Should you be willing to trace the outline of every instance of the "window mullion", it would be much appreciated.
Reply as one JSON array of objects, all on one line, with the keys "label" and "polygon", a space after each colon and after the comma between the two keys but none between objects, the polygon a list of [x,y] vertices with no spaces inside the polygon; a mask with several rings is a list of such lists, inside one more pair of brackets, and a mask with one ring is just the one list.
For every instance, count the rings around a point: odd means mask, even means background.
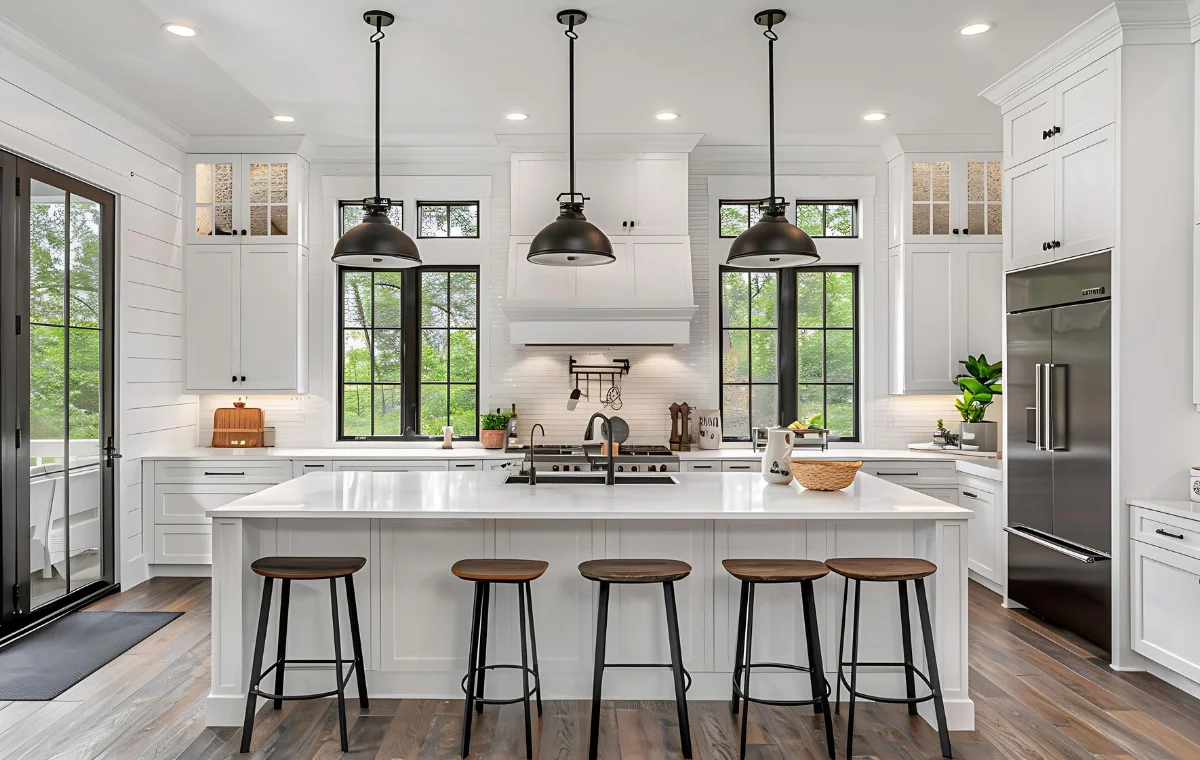
[{"label": "window mullion", "polygon": [[401,381],[402,404],[401,425],[402,434],[406,437],[419,431],[420,323],[420,298],[421,268],[405,269],[401,272],[402,290],[402,320]]},{"label": "window mullion", "polygon": [[777,343],[779,347],[779,358],[778,367],[780,424],[785,425],[796,419],[798,412],[798,368],[797,345],[798,335],[797,328],[797,281],[798,271],[794,269],[787,269],[779,271],[778,294],[778,316],[777,321],[779,332]]}]

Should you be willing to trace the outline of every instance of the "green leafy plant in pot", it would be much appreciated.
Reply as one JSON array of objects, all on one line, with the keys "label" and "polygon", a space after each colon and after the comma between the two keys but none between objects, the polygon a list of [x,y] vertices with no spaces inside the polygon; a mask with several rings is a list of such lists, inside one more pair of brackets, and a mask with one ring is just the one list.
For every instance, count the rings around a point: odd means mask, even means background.
[{"label": "green leafy plant in pot", "polygon": [[998,442],[998,424],[984,420],[987,410],[1002,392],[1001,378],[1003,373],[1002,362],[992,364],[988,362],[985,355],[981,354],[977,357],[969,356],[967,360],[960,362],[967,369],[967,374],[959,376],[956,381],[963,395],[954,402],[962,417],[961,430],[961,445],[975,446],[982,451],[996,451]]},{"label": "green leafy plant in pot", "polygon": [[507,434],[509,420],[512,415],[505,413],[489,413],[481,416],[481,427],[480,439],[484,449],[498,449],[503,448]]}]

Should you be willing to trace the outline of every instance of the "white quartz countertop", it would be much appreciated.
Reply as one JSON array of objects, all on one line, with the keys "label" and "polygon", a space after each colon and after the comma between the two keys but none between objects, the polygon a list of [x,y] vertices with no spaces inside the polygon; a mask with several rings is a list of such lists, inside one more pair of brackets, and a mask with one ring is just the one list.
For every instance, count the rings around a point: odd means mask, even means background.
[{"label": "white quartz countertop", "polygon": [[973,512],[860,472],[850,489],[834,492],[807,491],[794,482],[785,486],[767,484],[758,473],[673,473],[677,484],[633,485],[540,484],[535,486],[504,484],[505,472],[341,472],[308,474],[206,512],[212,518],[316,518],[653,519],[723,520],[728,519],[889,519],[906,520],[969,519]]},{"label": "white quartz countertop", "polygon": [[1192,520],[1200,520],[1200,503],[1184,500],[1159,500],[1135,499],[1128,502],[1130,506],[1139,507],[1165,513]]}]

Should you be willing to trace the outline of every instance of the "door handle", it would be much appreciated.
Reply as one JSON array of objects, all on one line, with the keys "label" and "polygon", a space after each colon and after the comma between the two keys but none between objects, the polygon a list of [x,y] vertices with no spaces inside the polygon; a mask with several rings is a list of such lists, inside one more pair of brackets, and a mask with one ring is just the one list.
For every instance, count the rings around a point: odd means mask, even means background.
[{"label": "door handle", "polygon": [[1045,398],[1045,404],[1043,418],[1044,429],[1043,436],[1044,450],[1054,451],[1053,436],[1054,417],[1053,390],[1053,364],[1047,364],[1042,366],[1045,376],[1043,387]]},{"label": "door handle", "polygon": [[1025,525],[1005,526],[1004,531],[1010,534],[1030,541],[1043,547],[1085,563],[1092,564],[1098,561],[1110,560],[1112,558],[1106,554],[1098,552],[1089,552],[1067,546],[1061,539],[1055,539]]},{"label": "door handle", "polygon": [[1044,450],[1043,440],[1042,436],[1043,432],[1043,410],[1042,406],[1043,394],[1042,382],[1043,376],[1043,365],[1039,363],[1035,365],[1034,388],[1035,393],[1034,418],[1034,441],[1035,451],[1040,451]]}]

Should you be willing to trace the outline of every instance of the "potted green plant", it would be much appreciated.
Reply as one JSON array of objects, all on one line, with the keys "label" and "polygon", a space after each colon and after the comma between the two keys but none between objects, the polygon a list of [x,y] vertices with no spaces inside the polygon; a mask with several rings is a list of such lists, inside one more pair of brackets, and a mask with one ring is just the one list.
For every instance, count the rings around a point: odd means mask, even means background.
[{"label": "potted green plant", "polygon": [[504,447],[509,421],[511,415],[506,413],[488,413],[481,416],[481,428],[480,439],[484,448],[489,449],[499,449]]},{"label": "potted green plant", "polygon": [[1001,361],[991,365],[981,353],[978,357],[968,356],[967,360],[962,362],[968,373],[957,378],[957,383],[963,394],[961,398],[955,400],[955,404],[962,417],[960,435],[962,445],[977,447],[981,451],[996,451],[998,446],[998,423],[983,420],[986,412],[994,401],[995,396],[1002,395],[1002,386],[1000,382],[1003,372]]}]

